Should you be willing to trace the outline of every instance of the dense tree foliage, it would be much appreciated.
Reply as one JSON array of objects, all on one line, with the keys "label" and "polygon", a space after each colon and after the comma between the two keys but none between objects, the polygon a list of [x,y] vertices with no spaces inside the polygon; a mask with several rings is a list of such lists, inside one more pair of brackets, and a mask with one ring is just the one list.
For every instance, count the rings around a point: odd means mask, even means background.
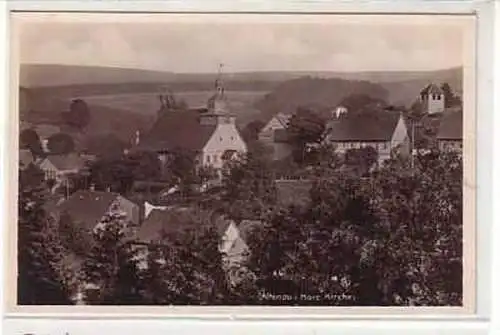
[{"label": "dense tree foliage", "polygon": [[462,102],[460,96],[456,95],[449,84],[445,82],[440,86],[443,91],[445,99],[445,107],[448,108],[457,106],[461,106]]},{"label": "dense tree foliage", "polygon": [[345,166],[352,169],[352,171],[361,176],[366,174],[377,164],[378,160],[378,153],[373,147],[369,146],[363,148],[353,149],[349,149],[345,152],[344,157],[344,162]]},{"label": "dense tree foliage", "polygon": [[309,109],[299,108],[290,120],[287,129],[290,144],[293,146],[293,155],[296,162],[300,164],[305,164],[307,161],[308,146],[312,144],[319,145],[323,140],[326,127],[325,121],[313,111]]},{"label": "dense tree foliage", "polygon": [[252,237],[250,244],[252,255],[249,266],[257,275],[262,292],[260,304],[272,304],[272,295],[286,294],[293,298],[292,303],[302,304],[407,305],[460,305],[462,293],[462,191],[462,165],[458,155],[433,153],[419,158],[413,171],[405,160],[393,160],[367,178],[341,173],[317,181],[311,192],[312,205],[305,208],[291,208],[287,211],[275,212],[265,221],[265,225]]},{"label": "dense tree foliage", "polygon": [[70,135],[63,133],[59,133],[53,135],[48,138],[47,147],[51,154],[59,154],[64,155],[73,152],[75,148],[75,144],[73,139]]},{"label": "dense tree foliage", "polygon": [[20,148],[22,149],[26,149],[30,150],[33,156],[36,157],[40,157],[44,154],[41,142],[39,137],[37,133],[34,129],[26,129],[21,132],[20,137]]},{"label": "dense tree foliage", "polygon": [[259,133],[265,125],[264,121],[258,120],[254,120],[256,121],[249,122],[243,129],[241,133],[243,138],[247,143],[252,142],[257,140],[258,138]]},{"label": "dense tree foliage", "polygon": [[222,199],[225,209],[230,216],[236,220],[240,219],[260,217],[264,213],[276,203],[276,193],[274,179],[274,175],[269,162],[262,157],[256,154],[248,153],[235,160],[229,161],[224,168],[222,183]]},{"label": "dense tree foliage", "polygon": [[99,158],[116,158],[122,156],[127,146],[127,144],[115,135],[111,134],[101,135],[93,136],[88,138],[85,144],[85,150],[87,153],[95,155]]},{"label": "dense tree foliage", "polygon": [[76,99],[71,102],[70,107],[69,113],[66,115],[68,124],[76,128],[81,130],[85,128],[89,124],[91,117],[90,111],[88,105],[84,100],[80,99]]},{"label": "dense tree foliage", "polygon": [[127,242],[131,232],[131,224],[127,221],[126,216],[117,209],[113,209],[107,214],[95,228],[93,234],[94,243],[92,248],[85,259],[82,268],[84,275],[84,281],[83,283],[86,302],[92,304],[102,304],[106,305],[113,304],[124,305],[140,303],[139,285],[139,279],[134,251]]},{"label": "dense tree foliage", "polygon": [[219,250],[220,236],[212,225],[206,224],[193,226],[194,221],[207,221],[207,218],[192,218],[193,222],[188,222],[184,225],[193,227],[175,232],[174,236],[166,234],[158,245],[149,247],[147,255],[147,266],[142,272],[144,287],[142,293],[145,304],[178,305],[212,305],[223,304],[228,298],[230,294],[226,274],[223,268],[223,256]]},{"label": "dense tree foliage", "polygon": [[19,213],[18,224],[18,304],[23,305],[52,305],[71,304],[70,291],[65,279],[62,263],[62,247],[54,220],[48,216],[43,207],[48,192],[43,183],[36,183],[37,177],[30,177],[24,175],[37,172],[30,169],[21,172],[18,202]]}]

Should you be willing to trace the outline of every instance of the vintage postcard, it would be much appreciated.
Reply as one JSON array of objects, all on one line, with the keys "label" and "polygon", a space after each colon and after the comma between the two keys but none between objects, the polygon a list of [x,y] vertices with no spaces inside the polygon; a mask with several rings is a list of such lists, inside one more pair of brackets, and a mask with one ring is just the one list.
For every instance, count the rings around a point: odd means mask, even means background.
[{"label": "vintage postcard", "polygon": [[471,15],[353,15],[32,13],[18,12],[11,15],[12,122],[18,158],[13,164],[18,203],[12,205],[12,222],[9,233],[8,295],[10,311],[86,311],[91,307],[120,306],[119,312],[144,310],[188,312],[206,306],[235,311],[278,311],[293,307],[327,315],[344,310],[376,311],[382,306],[401,313],[430,312],[474,313],[475,301],[475,158],[475,17]]}]

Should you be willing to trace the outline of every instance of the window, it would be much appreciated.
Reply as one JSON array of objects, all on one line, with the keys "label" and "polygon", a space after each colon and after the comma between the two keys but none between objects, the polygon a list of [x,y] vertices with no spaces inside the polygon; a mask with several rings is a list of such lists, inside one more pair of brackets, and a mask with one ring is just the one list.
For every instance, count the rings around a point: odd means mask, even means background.
[{"label": "window", "polygon": [[219,141],[222,142],[223,140],[223,138],[221,137],[219,137]]},{"label": "window", "polygon": [[207,155],[206,157],[207,163],[209,163],[210,165],[211,159],[210,155]]},{"label": "window", "polygon": [[232,136],[230,137],[231,141],[234,141],[234,136]]},{"label": "window", "polygon": [[214,164],[216,164],[218,160],[218,156],[217,155],[213,155],[213,160]]}]

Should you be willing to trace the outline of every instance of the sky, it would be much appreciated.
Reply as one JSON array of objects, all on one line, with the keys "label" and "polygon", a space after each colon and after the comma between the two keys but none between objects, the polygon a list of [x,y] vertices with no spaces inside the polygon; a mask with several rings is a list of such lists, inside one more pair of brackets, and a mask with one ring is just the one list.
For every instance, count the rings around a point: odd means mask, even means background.
[{"label": "sky", "polygon": [[332,17],[328,19],[290,20],[276,19],[258,20],[254,17],[247,20],[242,16],[236,20],[199,19],[195,20],[171,20],[166,16],[152,20],[112,20],[104,18],[89,20],[19,19],[18,48],[21,63],[108,66],[191,73],[216,72],[219,63],[223,63],[227,72],[260,71],[417,71],[443,69],[463,65],[464,33],[464,21],[452,18],[428,17],[424,19],[374,20],[364,18],[343,20]]}]

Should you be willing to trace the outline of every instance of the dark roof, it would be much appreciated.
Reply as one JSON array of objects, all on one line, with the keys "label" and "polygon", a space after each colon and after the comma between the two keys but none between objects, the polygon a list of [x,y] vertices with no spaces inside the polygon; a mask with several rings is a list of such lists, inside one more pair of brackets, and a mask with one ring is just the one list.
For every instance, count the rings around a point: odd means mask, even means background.
[{"label": "dark roof", "polygon": [[95,226],[109,210],[113,202],[118,198],[119,194],[115,193],[97,191],[81,190],[74,193],[65,201],[58,206],[58,211],[61,213],[66,212],[71,217],[73,221],[81,223],[85,229],[93,229]]},{"label": "dark roof", "polygon": [[175,111],[171,110],[162,114],[153,126],[148,134],[146,134],[139,144],[139,149],[154,150],[156,151],[181,149],[197,151],[203,148],[210,138],[216,129],[216,125],[201,125],[199,121],[200,115],[200,110]]},{"label": "dark roof", "polygon": [[353,141],[387,141],[391,139],[400,118],[400,113],[381,111],[377,112],[367,113],[352,115],[345,118],[332,121],[328,124],[329,140],[334,142]]},{"label": "dark roof", "polygon": [[66,170],[81,169],[85,166],[85,160],[80,157],[76,154],[72,153],[73,154],[61,155],[50,155],[45,158],[53,164],[58,170],[62,171]]},{"label": "dark roof", "polygon": [[443,94],[443,92],[441,88],[437,85],[433,83],[430,84],[429,84],[421,91],[421,95],[435,94],[439,94],[439,95]]},{"label": "dark roof", "polygon": [[309,203],[310,199],[310,191],[313,184],[312,181],[306,180],[276,180],[276,184],[278,203],[284,206],[297,205],[301,205]]},{"label": "dark roof", "polygon": [[463,114],[461,110],[459,111],[452,111],[448,113],[443,115],[438,132],[437,137],[438,139],[443,140],[449,139],[450,140],[461,140],[463,137]]},{"label": "dark roof", "polygon": [[165,235],[179,232],[188,227],[193,227],[195,223],[192,217],[191,212],[188,208],[173,208],[169,209],[153,209],[147,218],[143,222],[136,235],[136,240],[139,242],[146,243],[157,242],[163,239]]}]

